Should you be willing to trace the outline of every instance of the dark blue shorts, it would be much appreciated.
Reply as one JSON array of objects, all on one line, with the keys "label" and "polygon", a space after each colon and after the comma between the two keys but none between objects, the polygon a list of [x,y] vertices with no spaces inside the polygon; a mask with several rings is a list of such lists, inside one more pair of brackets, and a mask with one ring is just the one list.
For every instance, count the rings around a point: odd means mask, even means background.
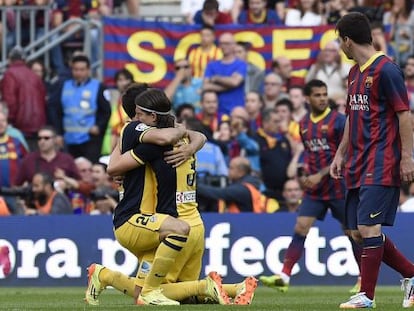
[{"label": "dark blue shorts", "polygon": [[338,220],[342,224],[344,224],[345,218],[345,200],[315,200],[305,196],[299,208],[298,215],[299,216],[315,217],[317,219],[322,221],[325,217],[328,209],[330,209],[334,218]]},{"label": "dark blue shorts", "polygon": [[349,190],[346,197],[346,228],[356,230],[358,225],[375,225],[380,224],[386,226],[393,226],[399,202],[400,191],[399,187],[393,187],[373,185],[363,186],[359,188]]}]

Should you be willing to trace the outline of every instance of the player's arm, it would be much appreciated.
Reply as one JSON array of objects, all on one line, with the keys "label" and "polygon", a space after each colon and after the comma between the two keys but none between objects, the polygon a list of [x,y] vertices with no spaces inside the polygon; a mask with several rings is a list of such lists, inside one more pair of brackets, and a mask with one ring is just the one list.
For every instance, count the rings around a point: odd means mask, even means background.
[{"label": "player's arm", "polygon": [[179,126],[172,128],[153,128],[144,132],[140,138],[141,143],[150,143],[163,146],[176,144],[179,140],[187,135],[187,131],[184,126],[179,125]]},{"label": "player's arm", "polygon": [[130,151],[121,154],[120,147],[118,143],[117,145],[111,153],[107,169],[107,173],[112,177],[120,176],[125,174],[126,172],[139,166],[144,164],[143,162],[133,158]]},{"label": "player's arm", "polygon": [[123,175],[129,171],[134,169],[163,155],[163,147],[156,145],[155,144],[143,144],[139,144],[133,149],[121,154],[119,148],[115,148],[111,155],[107,170],[108,174],[113,177],[114,176],[119,176]]},{"label": "player's arm", "polygon": [[331,177],[337,179],[341,179],[342,177],[342,167],[343,169],[345,155],[349,144],[349,117],[347,117],[344,128],[344,131],[341,142],[339,145],[337,150],[333,161],[330,166],[330,173]]},{"label": "player's arm", "polygon": [[178,147],[164,153],[166,162],[173,165],[173,167],[177,167],[186,161],[192,156],[199,150],[203,147],[207,139],[205,135],[201,133],[196,131],[188,130],[188,136],[190,140],[190,144],[180,144]]},{"label": "player's arm", "polygon": [[411,118],[409,110],[405,111],[396,112],[399,120],[399,129],[402,148],[401,153],[401,161],[400,168],[401,180],[406,182],[410,182],[414,180],[414,163],[412,159],[413,145],[413,136],[411,124]]}]

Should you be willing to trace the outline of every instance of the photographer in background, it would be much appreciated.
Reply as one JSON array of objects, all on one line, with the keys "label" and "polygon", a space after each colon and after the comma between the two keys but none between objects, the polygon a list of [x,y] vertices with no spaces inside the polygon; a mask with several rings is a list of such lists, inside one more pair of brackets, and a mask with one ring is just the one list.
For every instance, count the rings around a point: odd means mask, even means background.
[{"label": "photographer in background", "polygon": [[54,189],[54,182],[53,178],[49,175],[45,173],[36,173],[33,177],[32,181],[32,185],[33,201],[34,209],[30,208],[25,205],[24,207],[26,215],[39,215],[62,214],[72,214],[72,207],[70,202],[68,198],[63,194],[59,192]]},{"label": "photographer in background", "polygon": [[248,212],[260,213],[265,211],[264,205],[260,191],[260,186],[261,182],[259,178],[253,175],[249,160],[243,157],[235,157],[230,162],[228,178],[232,182],[227,186],[223,188],[201,184],[198,184],[197,189],[197,193],[198,197],[217,201],[217,211],[222,213],[223,212],[233,213]]}]

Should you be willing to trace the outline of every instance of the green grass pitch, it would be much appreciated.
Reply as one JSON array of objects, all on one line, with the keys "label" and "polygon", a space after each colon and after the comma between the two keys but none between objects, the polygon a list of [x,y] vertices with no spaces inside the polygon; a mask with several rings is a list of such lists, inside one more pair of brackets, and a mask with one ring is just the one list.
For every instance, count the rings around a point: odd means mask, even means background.
[{"label": "green grass pitch", "polygon": [[[112,310],[181,310],[185,311],[208,310],[245,310],[276,311],[312,311],[339,310],[338,305],[349,297],[348,293],[349,287],[321,286],[291,286],[288,292],[284,294],[277,291],[259,286],[256,293],[252,306],[229,306],[207,305],[184,305],[171,307],[149,306],[132,306],[132,299],[112,289],[105,290],[100,297],[101,306],[87,306],[83,301],[84,288],[79,287],[51,288],[9,288],[1,287],[0,292],[0,310],[16,311],[31,310],[55,310],[59,311],[68,310],[81,310],[90,311],[97,310],[101,311]],[[378,287],[376,294],[377,310],[391,311],[396,310],[401,310],[402,294],[398,286]]]}]

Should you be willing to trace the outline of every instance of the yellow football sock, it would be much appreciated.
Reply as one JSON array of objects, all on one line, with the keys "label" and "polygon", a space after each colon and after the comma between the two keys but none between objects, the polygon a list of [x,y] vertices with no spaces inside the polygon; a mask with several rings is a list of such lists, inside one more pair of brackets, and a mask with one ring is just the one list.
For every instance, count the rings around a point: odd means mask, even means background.
[{"label": "yellow football sock", "polygon": [[188,298],[192,296],[201,296],[205,293],[206,285],[206,280],[201,280],[199,281],[192,281],[180,282],[176,283],[162,284],[161,287],[165,296],[169,298],[177,301],[181,301]]},{"label": "yellow football sock", "polygon": [[227,292],[228,296],[232,298],[236,297],[238,291],[241,285],[240,283],[235,283],[237,284],[222,284],[223,289]]},{"label": "yellow football sock", "polygon": [[145,280],[144,285],[142,290],[142,294],[145,294],[159,287],[161,283],[165,280],[165,277],[171,268],[175,261],[175,259],[178,255],[180,251],[187,241],[187,236],[175,234],[170,234],[163,240],[157,249],[152,265],[151,269]]},{"label": "yellow football sock", "polygon": [[134,297],[134,290],[135,288],[134,279],[117,271],[115,271],[105,268],[101,270],[99,275],[99,279],[101,283],[104,287],[111,286],[123,293],[131,297]]}]

